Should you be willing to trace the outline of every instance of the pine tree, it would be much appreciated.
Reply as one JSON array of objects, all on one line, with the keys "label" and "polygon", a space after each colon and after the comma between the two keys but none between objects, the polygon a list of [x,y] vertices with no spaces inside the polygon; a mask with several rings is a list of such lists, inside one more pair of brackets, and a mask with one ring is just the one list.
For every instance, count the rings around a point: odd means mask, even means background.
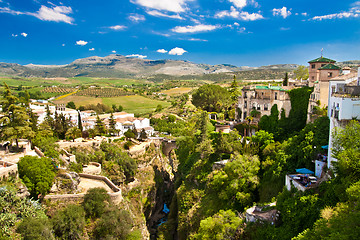
[{"label": "pine tree", "polygon": [[116,128],[116,119],[115,121],[114,117],[112,113],[110,114],[109,123],[109,131],[111,135],[117,135],[118,131]]},{"label": "pine tree", "polygon": [[18,102],[18,98],[12,94],[9,87],[4,82],[5,90],[3,94],[2,107],[2,111],[3,115],[0,119],[0,140],[11,141],[15,140],[18,149],[19,146],[18,143],[18,139],[22,138],[31,139],[36,135],[30,126],[31,123],[29,115],[27,114],[26,110],[23,106],[16,104]]},{"label": "pine tree", "polygon": [[97,117],[96,121],[95,130],[96,130],[98,134],[103,135],[107,132],[106,131],[105,125],[101,119],[100,118],[98,114]]},{"label": "pine tree", "polygon": [[288,86],[288,79],[289,81],[288,76],[288,72],[286,72],[285,75],[283,82],[283,86]]},{"label": "pine tree", "polygon": [[81,115],[79,110],[78,112],[78,127],[80,130],[82,134],[83,129]]}]

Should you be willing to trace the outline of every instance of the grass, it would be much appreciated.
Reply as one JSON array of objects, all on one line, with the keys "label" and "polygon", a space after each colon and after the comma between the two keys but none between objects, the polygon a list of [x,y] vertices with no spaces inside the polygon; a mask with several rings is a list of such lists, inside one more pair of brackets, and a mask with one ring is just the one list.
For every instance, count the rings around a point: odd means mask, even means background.
[{"label": "grass", "polygon": [[161,93],[166,94],[170,96],[179,95],[187,93],[191,91],[193,89],[189,87],[177,87],[179,88],[174,88],[167,90],[162,91]]},{"label": "grass", "polygon": [[131,113],[137,113],[141,114],[144,113],[148,113],[154,111],[159,103],[164,108],[169,106],[172,105],[168,102],[157,100],[150,99],[142,96],[137,95],[134,95],[130,96],[125,96],[110,98],[103,98],[103,103],[110,106],[113,104],[119,105],[123,105],[124,111]]},{"label": "grass", "polygon": [[89,104],[93,104],[102,103],[111,106],[114,104],[123,106],[124,111],[131,113],[136,113],[140,114],[149,113],[155,110],[159,103],[164,108],[170,106],[170,103],[163,101],[150,99],[142,96],[137,95],[108,98],[100,98],[80,96],[71,95],[66,97],[59,100],[54,101],[55,104],[60,104],[64,103],[65,104],[71,101],[73,101],[76,105],[78,107],[82,105],[84,106]]}]

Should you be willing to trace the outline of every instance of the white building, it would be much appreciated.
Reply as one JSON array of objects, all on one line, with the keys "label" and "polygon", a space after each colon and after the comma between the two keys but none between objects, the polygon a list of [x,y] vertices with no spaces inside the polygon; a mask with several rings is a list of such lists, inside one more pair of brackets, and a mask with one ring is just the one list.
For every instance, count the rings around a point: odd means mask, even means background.
[{"label": "white building", "polygon": [[329,141],[328,156],[327,167],[330,168],[331,166],[331,162],[336,160],[332,155],[332,133],[335,131],[337,127],[345,127],[352,119],[356,119],[360,120],[360,67],[357,73],[352,73],[346,72],[347,74],[342,75],[338,77],[331,79],[329,83],[329,91],[328,112],[328,116],[330,119],[330,134]]}]

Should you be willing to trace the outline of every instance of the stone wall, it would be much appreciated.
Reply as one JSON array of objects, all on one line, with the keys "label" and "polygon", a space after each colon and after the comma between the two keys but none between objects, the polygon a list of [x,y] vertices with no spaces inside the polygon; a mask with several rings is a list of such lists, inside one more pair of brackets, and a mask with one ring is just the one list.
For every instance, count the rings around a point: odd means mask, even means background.
[{"label": "stone wall", "polygon": [[[115,193],[108,193],[112,201],[116,204],[120,203],[123,200],[122,195],[121,189],[119,188],[106,177],[102,176],[91,175],[89,174],[80,173],[79,176],[85,178],[89,178],[91,179],[104,181],[114,192]],[[43,199],[48,199],[52,201],[80,201],[84,198],[85,194],[61,194],[57,195],[48,195]]]},{"label": "stone wall", "polygon": [[0,180],[2,180],[8,178],[10,176],[14,176],[15,178],[18,174],[18,168],[17,164],[12,163],[1,160],[0,161],[0,166],[3,166],[1,167],[0,168]]}]

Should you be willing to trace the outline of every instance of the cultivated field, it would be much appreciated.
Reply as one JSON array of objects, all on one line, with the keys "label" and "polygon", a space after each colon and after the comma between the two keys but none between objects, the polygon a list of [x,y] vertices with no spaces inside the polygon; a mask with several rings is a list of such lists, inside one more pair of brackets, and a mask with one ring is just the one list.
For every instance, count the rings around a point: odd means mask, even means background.
[{"label": "cultivated field", "polygon": [[106,98],[97,98],[93,97],[79,96],[72,95],[53,102],[56,104],[64,103],[65,104],[71,101],[73,101],[77,107],[86,105],[91,104],[95,104],[102,103],[107,105],[111,107],[114,104],[123,106],[123,110],[130,113],[140,113],[138,114],[148,113],[154,111],[159,103],[164,108],[170,106],[170,103],[165,101],[155,100],[144,97],[138,95],[126,96]]},{"label": "cultivated field", "polygon": [[172,96],[184,94],[189,92],[194,88],[184,87],[176,87],[178,88],[174,88],[167,90],[166,90],[159,92],[170,96]]}]

